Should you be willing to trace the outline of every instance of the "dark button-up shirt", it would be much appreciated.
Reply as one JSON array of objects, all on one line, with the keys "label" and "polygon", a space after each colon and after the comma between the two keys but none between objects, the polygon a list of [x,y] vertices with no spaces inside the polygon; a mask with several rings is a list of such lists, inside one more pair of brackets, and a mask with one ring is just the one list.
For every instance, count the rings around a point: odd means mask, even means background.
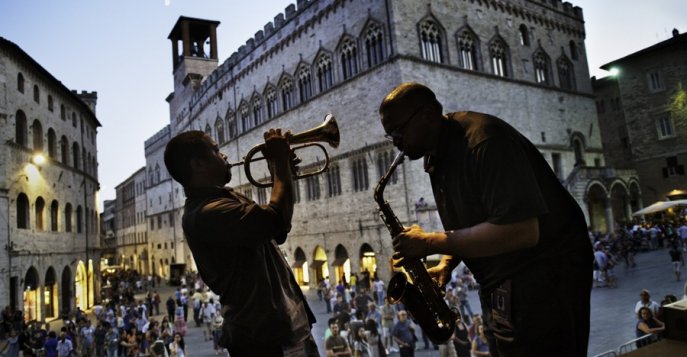
[{"label": "dark button-up shirt", "polygon": [[277,207],[269,205],[262,206],[229,188],[186,189],[187,197],[183,219],[183,228],[200,274],[206,284],[219,295],[225,311],[225,323],[229,326],[223,330],[229,340],[237,340],[239,336],[252,336],[258,341],[287,345],[302,341],[309,336],[311,326],[315,319],[282,253],[276,244],[285,242],[288,227]]}]

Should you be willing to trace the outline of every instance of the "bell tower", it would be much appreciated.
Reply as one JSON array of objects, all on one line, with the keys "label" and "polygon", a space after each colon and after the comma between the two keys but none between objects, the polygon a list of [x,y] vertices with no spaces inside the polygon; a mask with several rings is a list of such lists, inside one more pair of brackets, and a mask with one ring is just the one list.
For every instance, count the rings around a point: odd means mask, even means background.
[{"label": "bell tower", "polygon": [[174,86],[174,90],[166,99],[170,106],[170,114],[173,121],[179,123],[189,114],[184,110],[195,92],[200,86],[204,78],[210,75],[218,66],[218,55],[216,29],[221,22],[180,16],[168,37],[172,44]]},{"label": "bell tower", "polygon": [[212,73],[218,66],[218,55],[216,29],[220,22],[218,21],[207,20],[180,16],[168,37],[172,43],[173,65],[173,71],[175,79],[175,92],[180,91],[178,85],[186,86],[190,84],[194,85],[199,84],[202,79]]}]

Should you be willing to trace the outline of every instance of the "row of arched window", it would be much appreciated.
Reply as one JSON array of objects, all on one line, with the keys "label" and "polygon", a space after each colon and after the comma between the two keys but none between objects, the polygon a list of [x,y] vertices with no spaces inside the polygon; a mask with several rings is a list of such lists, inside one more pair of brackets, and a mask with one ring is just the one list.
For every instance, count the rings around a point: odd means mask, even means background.
[{"label": "row of arched window", "polygon": [[[17,75],[17,91],[23,94],[25,93],[25,80],[23,75],[20,71]],[[41,96],[39,87],[35,84],[33,87],[33,99],[36,104],[41,104]],[[48,94],[47,99],[47,106],[49,111],[54,113],[54,101],[52,95]],[[64,104],[60,104],[60,117],[63,121],[67,121],[67,110]],[[77,116],[76,111],[71,111],[71,117],[72,125],[75,129],[78,125]],[[85,133],[88,139],[90,139],[92,143],[95,143],[95,133],[90,130],[85,130]],[[82,122],[82,130],[84,129]]]},{"label": "row of arched window", "polygon": [[[74,209],[71,203],[67,203],[61,208],[57,200],[52,200],[49,207],[44,199],[40,196],[36,198],[33,206],[34,210],[33,215],[33,227],[36,231],[69,232],[83,233],[85,228],[84,223],[84,210],[80,204]],[[16,227],[19,229],[31,229],[32,225],[31,218],[31,207],[27,194],[21,193],[17,196],[16,205]],[[95,232],[96,212],[95,210],[86,209],[86,218],[89,220],[88,225],[88,229],[91,233]]]},{"label": "row of arched window", "polygon": [[[57,160],[66,165],[70,165],[75,168],[86,172],[96,177],[96,157],[89,152],[87,152],[85,148],[81,148],[78,142],[70,143],[66,136],[62,135],[58,141],[56,132],[53,128],[49,128],[47,132],[47,150],[41,122],[36,118],[31,125],[32,138],[31,143],[31,147],[34,151],[44,153],[53,160]],[[27,119],[25,114],[22,110],[18,110],[15,115],[15,144],[29,148],[29,143]]]},{"label": "row of arched window", "polygon": [[[254,92],[249,99],[243,99],[238,105],[236,110],[229,108],[226,113],[224,118],[217,117],[214,123],[207,123],[203,129],[207,134],[215,139],[219,145],[234,138],[239,134],[245,132],[310,99],[315,95],[326,91],[333,87],[336,83],[347,80],[356,75],[364,68],[371,68],[381,63],[386,57],[384,33],[381,26],[375,22],[371,22],[364,28],[359,39],[346,35],[340,42],[335,52],[321,50],[316,56],[312,63],[301,62],[293,73],[283,73],[276,83],[268,83],[262,93]],[[363,51],[358,50],[362,47]]]},{"label": "row of arched window", "polygon": [[[506,41],[498,34],[494,35],[487,43],[486,47],[488,61],[482,61],[482,53],[481,40],[468,25],[456,32],[456,42],[458,51],[457,58],[457,65],[464,69],[491,73],[503,77],[513,77],[510,49]],[[445,35],[439,22],[434,19],[430,18],[422,21],[418,27],[420,42],[421,57],[430,62],[449,64],[446,46]],[[536,83],[547,85],[554,85],[553,76],[554,69],[548,54],[540,46],[532,53],[533,79]],[[560,88],[568,90],[576,89],[573,63],[563,52],[555,62],[556,71],[558,75]],[[519,27],[520,45],[529,47],[531,42],[529,29],[524,24]],[[569,43],[569,51],[573,59],[578,59],[578,48],[572,39]]]}]

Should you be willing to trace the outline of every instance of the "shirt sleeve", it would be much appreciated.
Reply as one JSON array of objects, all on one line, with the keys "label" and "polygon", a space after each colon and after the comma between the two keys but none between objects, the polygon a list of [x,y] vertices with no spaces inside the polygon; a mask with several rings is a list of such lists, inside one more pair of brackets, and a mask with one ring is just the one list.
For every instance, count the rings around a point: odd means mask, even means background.
[{"label": "shirt sleeve", "polygon": [[232,198],[220,197],[208,201],[203,205],[196,222],[210,237],[216,238],[223,237],[222,245],[229,246],[254,246],[262,244],[272,239],[283,240],[286,234],[286,228],[280,213],[270,205],[262,206],[254,202],[244,203]]},{"label": "shirt sleeve", "polygon": [[487,221],[494,224],[509,224],[521,221],[547,213],[548,210],[541,191],[538,185],[537,176],[524,148],[522,143],[514,139],[502,135],[489,138],[476,146],[473,150],[473,178],[480,189],[480,196],[488,216]]}]

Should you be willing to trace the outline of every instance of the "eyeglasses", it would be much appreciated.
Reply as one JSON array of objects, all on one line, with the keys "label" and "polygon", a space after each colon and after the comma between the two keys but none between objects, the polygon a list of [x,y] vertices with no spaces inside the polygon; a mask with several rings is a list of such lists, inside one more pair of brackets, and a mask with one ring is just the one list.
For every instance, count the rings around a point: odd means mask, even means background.
[{"label": "eyeglasses", "polygon": [[401,131],[406,127],[413,117],[417,115],[423,108],[423,106],[420,106],[400,125],[396,128],[391,130],[388,134],[384,135],[384,137],[388,140],[393,142],[396,139],[400,139],[401,137]]}]

